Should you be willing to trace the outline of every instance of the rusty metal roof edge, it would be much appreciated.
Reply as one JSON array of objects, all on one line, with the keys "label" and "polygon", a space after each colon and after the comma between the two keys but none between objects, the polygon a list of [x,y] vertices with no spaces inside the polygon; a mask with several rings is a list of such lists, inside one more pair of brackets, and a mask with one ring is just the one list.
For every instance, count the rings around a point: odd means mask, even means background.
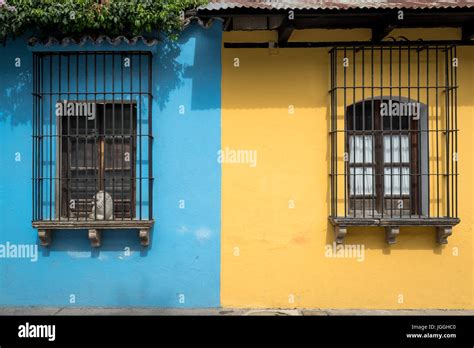
[{"label": "rusty metal roof edge", "polygon": [[474,8],[474,1],[469,0],[453,1],[404,1],[390,2],[372,1],[371,3],[364,1],[350,3],[346,1],[313,1],[313,4],[306,1],[271,1],[267,0],[259,1],[251,0],[229,1],[230,2],[215,0],[205,5],[198,7],[198,10],[216,11],[221,10],[243,9],[266,10],[365,10],[388,9],[418,9],[422,10],[433,9],[461,9]]}]

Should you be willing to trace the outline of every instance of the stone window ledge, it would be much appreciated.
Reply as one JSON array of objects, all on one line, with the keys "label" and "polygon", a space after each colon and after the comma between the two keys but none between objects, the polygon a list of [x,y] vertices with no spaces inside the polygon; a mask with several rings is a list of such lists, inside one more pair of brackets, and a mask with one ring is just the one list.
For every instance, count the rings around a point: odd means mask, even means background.
[{"label": "stone window ledge", "polygon": [[329,220],[334,227],[334,231],[336,243],[343,243],[348,227],[354,227],[358,226],[363,227],[385,227],[385,239],[388,244],[396,244],[396,238],[400,231],[400,227],[434,227],[436,230],[436,241],[440,244],[448,244],[447,239],[452,233],[452,227],[456,225],[461,221],[457,218],[426,218],[422,217],[418,218],[361,218],[339,217],[330,217]]},{"label": "stone window ledge", "polygon": [[117,229],[135,229],[139,231],[138,236],[142,245],[144,246],[148,246],[150,241],[150,231],[154,221],[152,220],[128,220],[100,221],[71,220],[67,221],[51,220],[46,221],[33,221],[32,226],[38,230],[38,236],[42,246],[49,246],[52,239],[52,230],[88,230],[88,236],[92,246],[95,247],[99,247],[101,243],[101,238],[102,230]]}]

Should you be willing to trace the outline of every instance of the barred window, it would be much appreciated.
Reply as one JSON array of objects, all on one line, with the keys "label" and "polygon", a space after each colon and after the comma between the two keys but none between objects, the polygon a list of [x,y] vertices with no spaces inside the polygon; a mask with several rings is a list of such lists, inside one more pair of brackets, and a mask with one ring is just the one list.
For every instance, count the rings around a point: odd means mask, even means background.
[{"label": "barred window", "polygon": [[[449,45],[427,45],[423,43],[398,42],[394,41],[375,45],[334,47],[330,52],[331,70],[331,127],[330,131],[331,151],[331,207],[330,220],[338,229],[356,225],[363,226],[434,226],[445,230],[459,223],[457,194],[458,186],[457,123],[457,66],[456,47]],[[345,233],[335,232],[339,239]],[[451,232],[443,231],[441,235],[446,236]],[[444,236],[438,241],[445,242]]]},{"label": "barred window", "polygon": [[[152,95],[151,91],[152,75],[151,53],[139,51],[88,51],[84,52],[34,52],[33,120],[33,226],[39,229],[40,238],[53,229],[72,228],[77,229],[86,228],[97,246],[101,241],[97,236],[101,228],[138,228],[148,244],[148,231],[153,221],[152,130]],[[41,242],[48,243],[46,236]]]}]

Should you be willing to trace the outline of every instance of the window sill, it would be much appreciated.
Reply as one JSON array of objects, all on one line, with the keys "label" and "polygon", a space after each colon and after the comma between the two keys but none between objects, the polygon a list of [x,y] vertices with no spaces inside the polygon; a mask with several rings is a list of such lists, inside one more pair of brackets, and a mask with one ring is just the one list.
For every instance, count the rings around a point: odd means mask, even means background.
[{"label": "window sill", "polygon": [[436,241],[440,244],[448,244],[447,239],[452,233],[452,227],[456,225],[461,221],[457,218],[430,218],[426,217],[402,218],[362,218],[340,217],[330,217],[329,220],[334,227],[336,243],[343,243],[344,238],[347,233],[347,227],[353,227],[357,226],[366,227],[385,227],[385,232],[386,242],[389,244],[395,244],[399,233],[400,227],[435,227],[436,231]]},{"label": "window sill", "polygon": [[42,246],[49,246],[51,242],[53,230],[73,229],[76,230],[88,230],[88,236],[92,246],[95,247],[99,247],[101,243],[101,238],[102,230],[107,229],[137,229],[140,241],[143,246],[148,246],[150,241],[150,231],[154,221],[152,220],[128,220],[100,221],[71,220],[67,221],[51,220],[46,221],[33,221],[32,226],[38,230],[38,236]]}]

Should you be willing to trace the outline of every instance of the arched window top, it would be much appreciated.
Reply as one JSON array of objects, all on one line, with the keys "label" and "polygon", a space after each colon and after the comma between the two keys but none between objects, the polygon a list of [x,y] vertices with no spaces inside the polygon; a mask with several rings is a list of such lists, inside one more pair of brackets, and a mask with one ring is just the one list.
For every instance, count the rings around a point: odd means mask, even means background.
[{"label": "arched window top", "polygon": [[393,97],[391,98],[386,96],[363,100],[351,105],[347,106],[346,111],[346,129],[350,131],[393,130],[401,130],[418,129],[420,120],[426,118],[426,106],[418,101],[401,97]]}]

